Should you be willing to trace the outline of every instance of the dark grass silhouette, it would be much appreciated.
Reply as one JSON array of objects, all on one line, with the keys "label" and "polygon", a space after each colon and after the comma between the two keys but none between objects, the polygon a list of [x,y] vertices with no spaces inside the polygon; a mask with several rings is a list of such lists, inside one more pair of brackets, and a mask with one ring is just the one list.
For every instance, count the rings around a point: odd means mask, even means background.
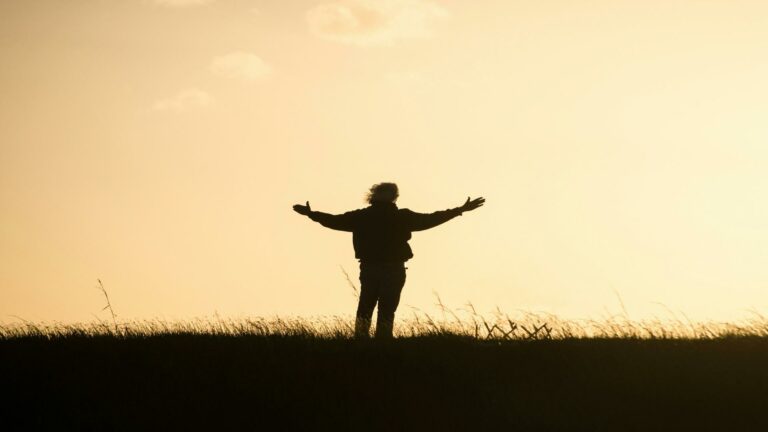
[{"label": "dark grass silhouette", "polygon": [[[133,323],[115,327],[108,323],[66,327],[18,326],[0,331],[0,387],[5,400],[0,406],[3,430],[489,430],[767,430],[765,393],[768,388],[768,343],[764,323],[736,331],[727,326],[693,339],[669,329],[669,338],[615,331],[614,337],[567,337],[556,322],[545,339],[526,338],[524,330],[502,337],[502,322],[480,322],[481,334],[470,335],[476,326],[464,322],[465,334],[450,325],[425,324],[411,336],[385,340],[353,340],[351,324],[333,323],[319,332],[281,320],[236,328],[231,322],[182,326]],[[531,329],[532,323],[513,323]],[[410,330],[401,324],[400,336]]]}]

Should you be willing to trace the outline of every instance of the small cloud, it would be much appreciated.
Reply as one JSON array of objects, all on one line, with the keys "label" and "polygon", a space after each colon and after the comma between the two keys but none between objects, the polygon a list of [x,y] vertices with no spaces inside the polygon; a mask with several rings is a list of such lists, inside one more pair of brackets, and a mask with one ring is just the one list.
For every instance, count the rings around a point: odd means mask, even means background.
[{"label": "small cloud", "polygon": [[226,78],[239,79],[250,81],[257,80],[272,72],[272,67],[255,54],[243,52],[234,52],[229,54],[214,58],[210,67],[211,71],[215,74]]},{"label": "small cloud", "polygon": [[306,18],[310,31],[318,37],[341,43],[362,46],[391,45],[400,40],[431,37],[432,33],[431,27],[435,21],[448,17],[448,12],[437,4],[427,0],[340,0],[314,7],[306,12]]},{"label": "small cloud", "polygon": [[162,6],[171,7],[177,7],[196,6],[211,3],[216,0],[150,0],[155,4]]},{"label": "small cloud", "polygon": [[207,93],[199,89],[191,88],[180,91],[177,95],[156,101],[152,108],[154,111],[167,112],[184,112],[203,108],[211,104],[213,98]]}]

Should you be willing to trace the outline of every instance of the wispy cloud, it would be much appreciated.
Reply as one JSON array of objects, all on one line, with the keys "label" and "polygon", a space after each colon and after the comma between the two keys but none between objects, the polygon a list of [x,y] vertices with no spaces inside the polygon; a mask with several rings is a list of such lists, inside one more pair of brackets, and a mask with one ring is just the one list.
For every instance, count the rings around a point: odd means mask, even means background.
[{"label": "wispy cloud", "polygon": [[432,37],[432,26],[435,21],[445,18],[449,15],[447,11],[436,3],[426,0],[340,0],[314,7],[306,12],[306,20],[312,33],[322,38],[341,43],[361,46],[384,45],[392,45],[399,40]]},{"label": "wispy cloud", "polygon": [[271,73],[273,68],[258,56],[254,54],[245,52],[234,52],[213,59],[210,67],[211,71],[217,75],[227,78],[238,79],[249,81],[255,81]]},{"label": "wispy cloud", "polygon": [[176,95],[156,101],[152,108],[154,111],[167,112],[185,112],[203,108],[211,104],[213,99],[208,93],[199,89],[192,88],[182,90]]},{"label": "wispy cloud", "polygon": [[153,3],[161,6],[172,7],[179,7],[194,6],[206,4],[211,3],[216,0],[149,0]]}]

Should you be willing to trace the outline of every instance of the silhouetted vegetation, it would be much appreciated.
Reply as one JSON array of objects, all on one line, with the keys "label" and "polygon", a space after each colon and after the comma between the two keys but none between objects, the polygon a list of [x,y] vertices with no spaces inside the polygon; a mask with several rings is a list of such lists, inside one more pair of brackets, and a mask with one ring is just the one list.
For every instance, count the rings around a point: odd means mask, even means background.
[{"label": "silhouetted vegetation", "polygon": [[537,315],[481,317],[475,314],[461,318],[447,310],[445,320],[422,314],[396,327],[396,340],[353,340],[351,319],[265,319],[117,322],[68,325],[24,323],[0,328],[0,365],[3,371],[1,386],[6,401],[1,406],[4,430],[330,430],[477,430],[502,428],[509,430],[766,430],[765,392],[768,387],[768,324],[760,317],[740,324],[640,323],[619,316],[600,322],[569,322]]}]

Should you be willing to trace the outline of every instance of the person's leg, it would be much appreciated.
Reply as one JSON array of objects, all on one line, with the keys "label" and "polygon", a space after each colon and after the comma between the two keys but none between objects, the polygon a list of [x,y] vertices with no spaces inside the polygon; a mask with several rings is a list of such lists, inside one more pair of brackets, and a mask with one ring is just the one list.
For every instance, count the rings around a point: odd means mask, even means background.
[{"label": "person's leg", "polygon": [[355,324],[355,338],[364,338],[369,336],[371,321],[374,309],[379,297],[379,290],[380,282],[375,268],[371,264],[360,263],[360,292]]},{"label": "person's leg", "polygon": [[392,335],[395,312],[399,304],[401,292],[405,282],[406,276],[405,268],[403,263],[387,265],[382,273],[379,296],[377,320],[376,333],[376,338],[391,338]]}]

